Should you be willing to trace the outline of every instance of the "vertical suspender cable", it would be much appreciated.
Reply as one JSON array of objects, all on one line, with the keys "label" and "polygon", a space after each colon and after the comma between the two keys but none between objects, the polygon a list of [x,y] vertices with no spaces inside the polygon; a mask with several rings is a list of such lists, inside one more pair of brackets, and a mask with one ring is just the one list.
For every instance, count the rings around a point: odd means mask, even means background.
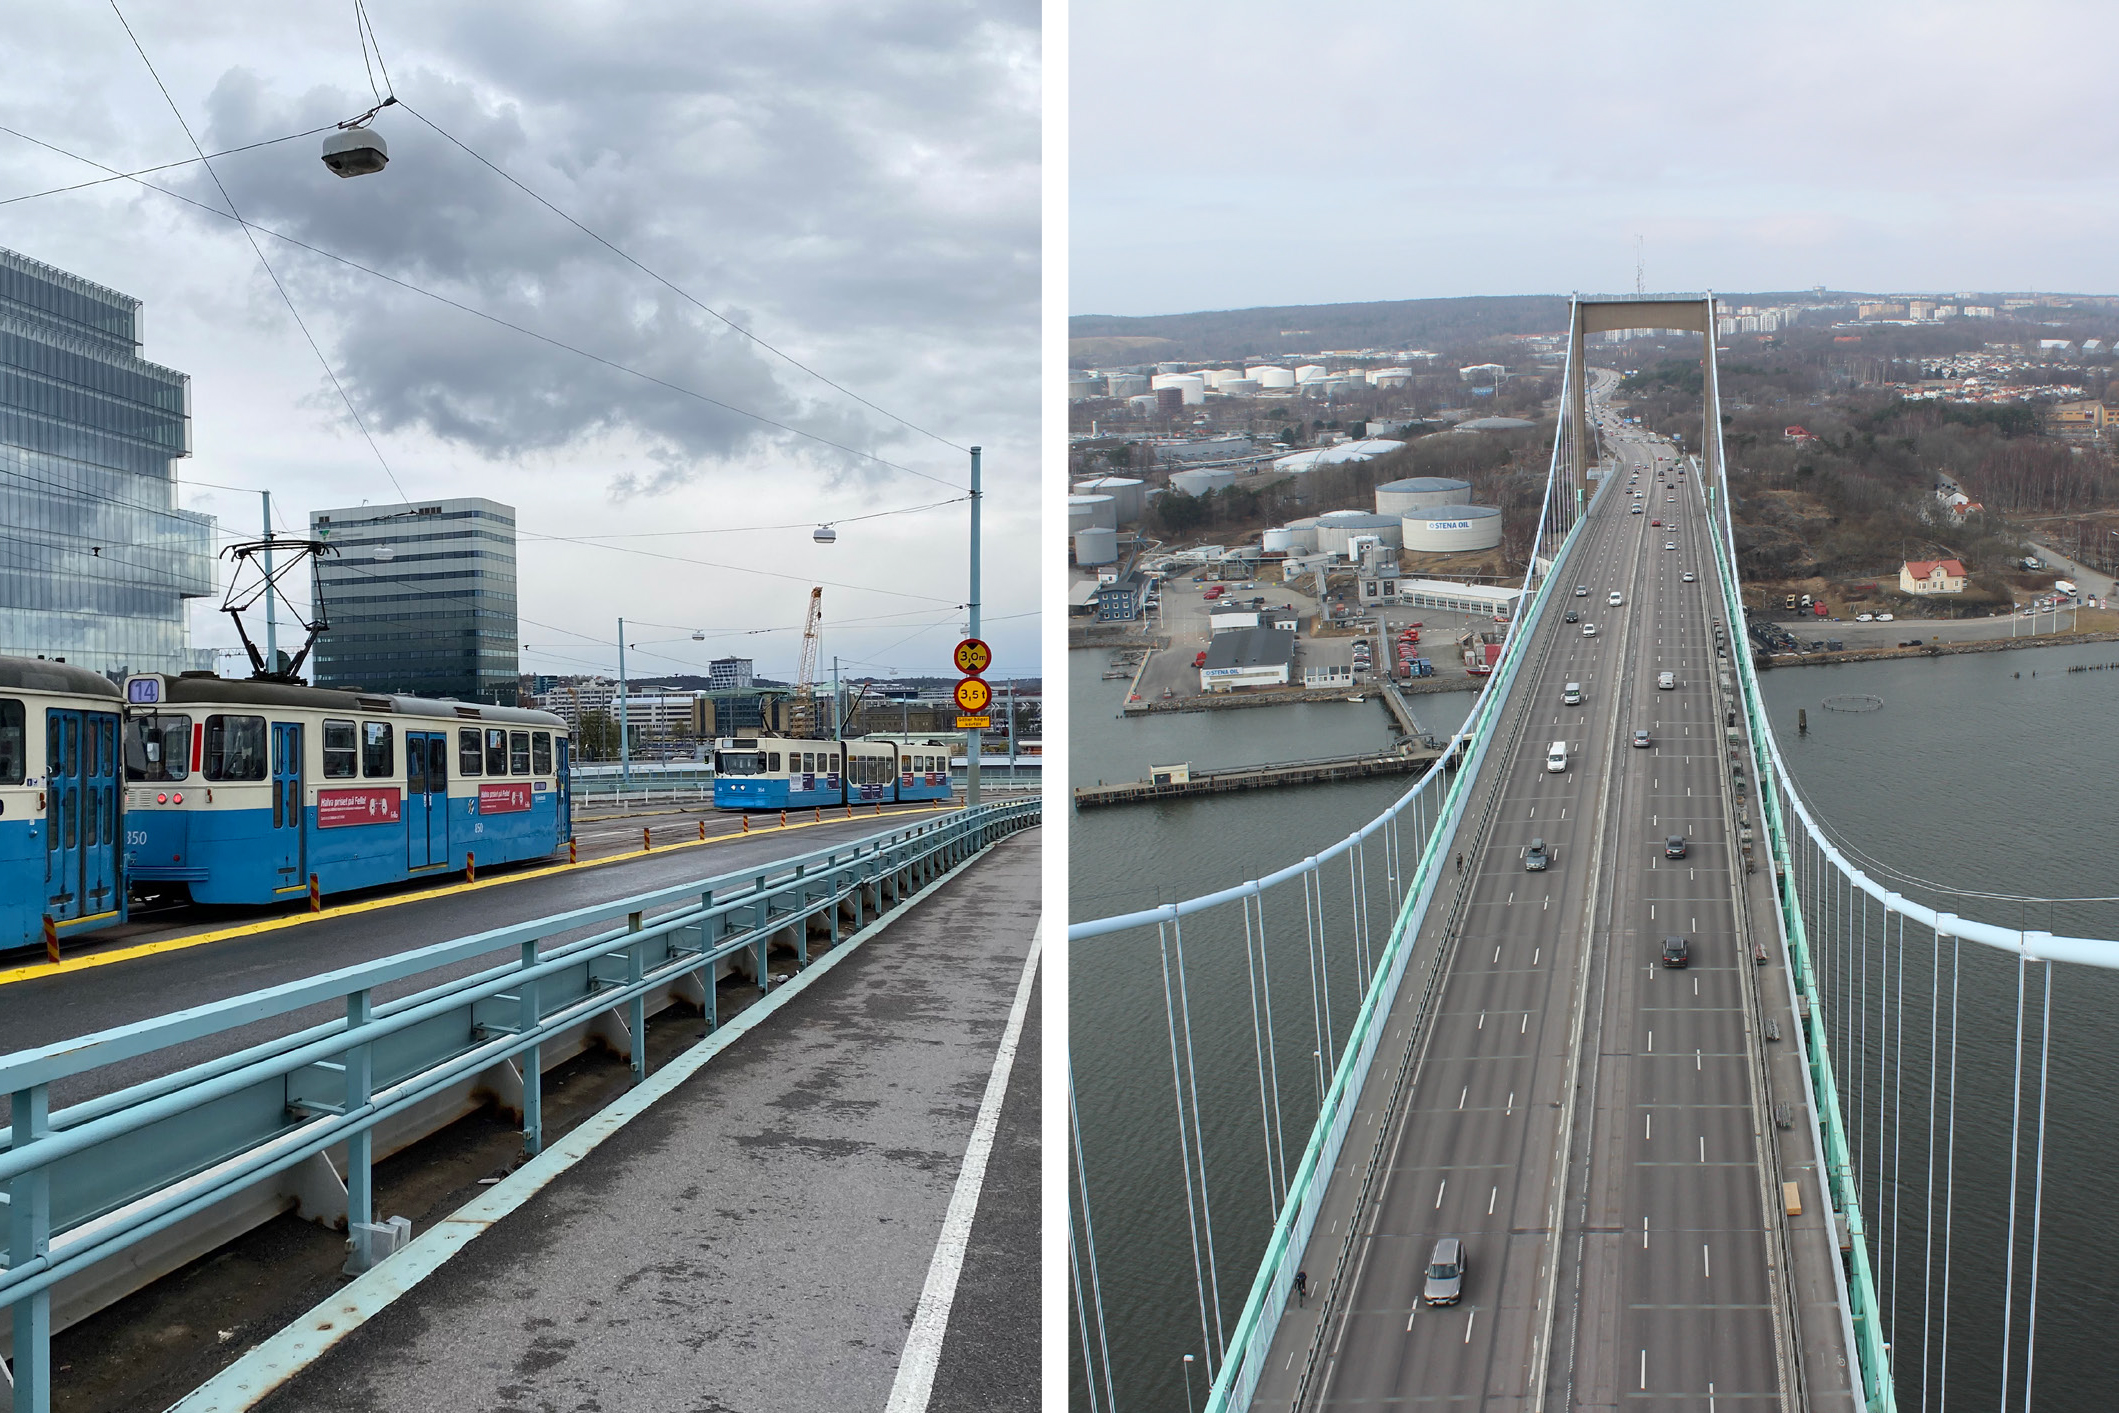
[{"label": "vertical suspender cable", "polygon": [[2028,1319],[2024,1368],[2025,1383],[2023,1405],[2024,1413],[2030,1413],[2031,1406],[2042,1209],[2042,1182],[2045,1147],[2049,1047],[2051,1024],[2052,975],[2057,962],[2045,960],[2044,1014],[2041,1035],[2037,1150],[2034,1171],[2034,1200],[2031,1263],[2028,1303]]},{"label": "vertical suspender cable", "polygon": [[1246,957],[1254,1035],[1254,1046],[1261,1111],[1261,1124],[1265,1155],[1266,1188],[1269,1201],[1269,1213],[1276,1223],[1278,1218],[1279,1194],[1275,1184],[1272,1115],[1266,1091],[1266,1066],[1263,1031],[1260,1019],[1257,965],[1254,959],[1249,897],[1239,897],[1238,901],[1243,914]]},{"label": "vertical suspender cable", "polygon": [[[1899,914],[1897,1024],[1896,1056],[1894,1061],[1892,1179],[1892,1251],[1890,1313],[1890,1330],[1895,1351],[1895,1321],[1898,1305],[1900,1259],[1899,1244],[1902,1183],[1903,1108],[1902,1103],[1905,1014],[1904,1007],[1905,965],[1904,938],[1905,914]],[[1887,911],[1886,926],[1888,930],[1889,916]]]},{"label": "vertical suspender cable", "polygon": [[[1319,1055],[1325,1051],[1325,1025],[1319,990],[1319,973],[1321,969],[1317,954],[1315,922],[1310,901],[1311,879],[1307,871],[1302,877],[1307,950],[1309,965],[1309,981],[1312,994],[1313,1016],[1313,1039]],[[1321,1106],[1322,1094],[1322,1076],[1320,1072],[1316,1076]],[[1313,1065],[1313,1072],[1319,1068]]]},{"label": "vertical suspender cable", "polygon": [[2007,1404],[2013,1309],[2013,1278],[2020,1137],[2020,1103],[2023,1026],[2023,1009],[2027,959],[2019,947],[2012,1087],[2010,1182],[2007,1229],[2003,1340],[2001,1367],[2001,1399],[2004,1409]]},{"label": "vertical suspender cable", "polygon": [[1262,892],[1257,899],[1259,938],[1259,954],[1265,1026],[1267,1063],[1270,1076],[1275,1153],[1278,1170],[1278,1181],[1281,1200],[1285,1200],[1287,1189],[1285,1166],[1285,1139],[1282,1121],[1281,1090],[1277,1069],[1277,1047],[1275,1042],[1273,1004],[1271,993],[1271,968],[1266,948],[1267,930],[1264,908],[1265,899]]},{"label": "vertical suspender cable", "polygon": [[1178,1055],[1175,1015],[1169,975],[1169,953],[1165,925],[1158,922],[1158,936],[1166,1005],[1166,1026],[1169,1038],[1181,1162],[1183,1167],[1186,1200],[1204,1353],[1211,1364],[1213,1346],[1206,1305],[1206,1286],[1201,1261],[1197,1211],[1192,1188],[1192,1168],[1185,1122],[1185,1107],[1183,1077]]},{"label": "vertical suspender cable", "polygon": [[1319,970],[1323,986],[1323,1015],[1325,1026],[1325,1042],[1323,1053],[1327,1075],[1336,1068],[1337,1052],[1329,985],[1328,925],[1326,920],[1325,897],[1321,869],[1312,867],[1305,877],[1314,877],[1317,919],[1316,931],[1319,959]]},{"label": "vertical suspender cable", "polygon": [[1068,1230],[1068,1242],[1070,1266],[1084,1366],[1084,1374],[1088,1395],[1090,1413],[1101,1413],[1096,1380],[1096,1371],[1093,1348],[1091,1341],[1075,1227],[1070,1203]]},{"label": "vertical suspender cable", "polygon": [[1929,1376],[1931,1368],[1931,1332],[1933,1280],[1933,1220],[1935,1169],[1935,1127],[1937,1062],[1939,1057],[1939,929],[1932,929],[1931,979],[1930,1079],[1926,1149],[1927,1191],[1923,1224],[1924,1244],[1921,1410],[1927,1413]]},{"label": "vertical suspender cable", "polygon": [[1176,954],[1176,971],[1183,1031],[1187,1085],[1190,1091],[1195,1153],[1199,1177],[1201,1224],[1205,1239],[1208,1278],[1213,1302],[1215,1334],[1215,1358],[1209,1362],[1209,1376],[1226,1354],[1218,1280],[1218,1271],[1214,1250],[1204,1136],[1201,1124],[1202,1114],[1196,1086],[1197,1071],[1189,1012],[1189,999],[1182,940],[1182,920],[1174,919],[1171,924]]},{"label": "vertical suspender cable", "polygon": [[1954,1167],[1955,1105],[1958,1089],[1958,1029],[1961,970],[1961,938],[1953,935],[1953,966],[1950,1086],[1948,1103],[1945,1178],[1944,1263],[1943,1269],[1941,1358],[1938,1370],[1937,1413],[1946,1413],[1948,1356],[1951,1347],[1949,1309],[1954,1207]]},{"label": "vertical suspender cable", "polygon": [[1070,1056],[1067,1064],[1069,1115],[1082,1214],[1084,1241],[1088,1251],[1092,1301],[1096,1314],[1098,1341],[1102,1351],[1107,1407],[1114,1413],[1117,1409],[1112,1383],[1110,1353],[1087,1184],[1085,1160],[1081,1138],[1074,1077]]}]

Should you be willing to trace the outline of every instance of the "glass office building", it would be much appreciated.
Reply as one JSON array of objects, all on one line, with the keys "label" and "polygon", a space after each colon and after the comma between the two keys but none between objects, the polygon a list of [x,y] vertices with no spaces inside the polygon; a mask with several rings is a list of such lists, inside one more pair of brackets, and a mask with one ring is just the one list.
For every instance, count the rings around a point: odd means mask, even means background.
[{"label": "glass office building", "polygon": [[514,705],[518,695],[516,540],[514,508],[478,497],[316,511],[310,515],[310,535],[331,547],[316,559],[316,588],[330,626],[319,637],[311,658],[315,685]]},{"label": "glass office building", "polygon": [[194,667],[185,601],[217,592],[213,518],[178,508],[174,461],[190,454],[188,376],[138,357],[141,301],[0,248],[0,656],[56,658],[108,674],[142,671],[178,672]]}]

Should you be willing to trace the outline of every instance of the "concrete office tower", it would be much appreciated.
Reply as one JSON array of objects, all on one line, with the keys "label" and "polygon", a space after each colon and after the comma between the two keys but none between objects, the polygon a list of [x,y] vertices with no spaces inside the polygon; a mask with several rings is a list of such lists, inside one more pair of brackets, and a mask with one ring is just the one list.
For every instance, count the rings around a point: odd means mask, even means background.
[{"label": "concrete office tower", "polygon": [[188,376],[138,357],[141,301],[0,248],[0,527],[0,655],[56,658],[106,674],[146,671],[179,672],[199,665],[190,649],[185,600],[212,596],[218,590],[211,517],[178,509],[174,461],[190,454]]},{"label": "concrete office tower", "polygon": [[517,595],[515,513],[512,507],[477,497],[323,510],[310,515],[310,535],[338,550],[317,559],[317,585],[330,627],[320,638],[312,658],[315,685],[515,705],[518,679]]},{"label": "concrete office tower", "polygon": [[730,657],[711,660],[709,664],[709,690],[742,690],[751,688],[754,684],[753,659]]}]

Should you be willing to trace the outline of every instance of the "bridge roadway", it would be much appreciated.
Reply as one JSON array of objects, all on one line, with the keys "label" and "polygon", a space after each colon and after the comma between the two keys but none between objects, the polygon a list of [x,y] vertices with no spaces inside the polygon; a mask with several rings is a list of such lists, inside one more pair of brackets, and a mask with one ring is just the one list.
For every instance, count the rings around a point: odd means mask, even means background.
[{"label": "bridge roadway", "polygon": [[[1716,662],[1703,507],[1696,484],[1658,486],[1658,442],[1620,441],[1621,476],[1597,506],[1515,688],[1524,720],[1512,757],[1486,767],[1502,781],[1482,844],[1467,848],[1464,906],[1452,957],[1390,1131],[1375,1139],[1374,1118],[1399,1064],[1416,987],[1405,986],[1304,1263],[1316,1290],[1329,1285],[1350,1222],[1363,1224],[1323,1331],[1318,1297],[1283,1317],[1255,1405],[1288,1408],[1304,1364],[1318,1351],[1304,1406],[1342,1408],[1448,1404],[1488,1409],[1607,1408],[1641,1397],[1723,1409],[1789,1407],[1773,1293],[1752,1032],[1745,1020],[1752,965],[1738,950],[1731,840],[1713,690]],[[1420,1302],[1427,1256],[1438,1236],[1464,1238],[1470,1270],[1462,1305],[1431,1308]],[[1352,1192],[1374,1151],[1389,1155],[1364,1211],[1351,1211]],[[1692,962],[1682,971],[1659,964],[1665,934],[1688,937]],[[1548,872],[1526,872],[1522,852],[1535,835],[1554,852]],[[1549,774],[1545,754],[1551,740],[1568,741],[1569,768]],[[1646,515],[1632,516],[1625,473],[1638,469]],[[1667,834],[1687,836],[1689,857],[1663,858]],[[1598,628],[1592,639],[1560,618],[1571,607]],[[1562,705],[1565,682],[1585,688],[1580,706]],[[1651,731],[1648,749],[1629,745],[1634,729]],[[1657,690],[1666,669],[1679,685]]]},{"label": "bridge roadway", "polygon": [[[692,1409],[714,1388],[748,1390],[729,1407],[825,1407],[823,1388],[889,1386],[1038,919],[1038,829],[1010,837],[903,917],[493,1230],[508,1236],[485,1247],[512,1270],[503,1300],[516,1315],[479,1335],[480,1359],[450,1369],[433,1349],[418,1354],[418,1389],[368,1398],[399,1357],[351,1374],[378,1340],[411,1340],[475,1302],[469,1294],[409,1300],[324,1361],[275,1407],[481,1408],[580,1402],[596,1379],[558,1350],[599,1347],[598,1362],[638,1366],[610,1407]],[[585,867],[384,896],[387,907],[307,916],[297,925],[0,984],[0,1049],[25,1049],[500,926],[773,861],[937,815],[886,812]],[[343,1239],[290,1215],[58,1335],[54,1350],[77,1409],[162,1407],[337,1289]],[[933,1409],[1034,1407],[1036,1288],[1038,1006],[1031,997],[934,1380]],[[507,1172],[520,1141],[505,1118],[473,1116],[377,1168],[378,1210],[411,1214],[420,1232],[489,1190],[479,1176]],[[326,1004],[54,1085],[55,1108],[332,1018]],[[547,1077],[547,1146],[625,1092],[625,1062],[582,1059]],[[649,1023],[651,1072],[676,1056],[698,1031],[682,1018]],[[760,993],[740,979],[724,983],[724,1024]],[[474,1263],[457,1261],[421,1289],[453,1292]],[[477,969],[468,963],[387,988],[391,996]],[[701,1292],[684,1334],[673,1311],[694,1282]],[[517,1335],[522,1346],[493,1378],[495,1342]],[[528,1271],[549,1262],[533,1316]],[[647,1342],[651,1326],[678,1354]]]}]

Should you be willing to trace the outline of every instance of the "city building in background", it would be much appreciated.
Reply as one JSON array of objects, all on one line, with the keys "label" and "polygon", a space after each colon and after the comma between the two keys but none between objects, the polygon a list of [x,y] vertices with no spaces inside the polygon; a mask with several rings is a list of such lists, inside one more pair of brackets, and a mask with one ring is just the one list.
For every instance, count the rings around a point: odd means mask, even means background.
[{"label": "city building in background", "polygon": [[309,534],[332,548],[316,559],[316,589],[328,623],[311,656],[315,685],[512,705],[518,700],[517,568],[514,508],[481,498],[456,498],[413,504],[376,505],[312,511]]},{"label": "city building in background", "polygon": [[754,684],[753,659],[730,657],[712,660],[709,664],[709,686],[711,690],[728,691],[750,689]]},{"label": "city building in background", "polygon": [[0,248],[0,655],[53,658],[115,676],[133,672],[178,672],[212,665],[212,653],[194,654],[189,645],[187,600],[217,593],[213,518],[178,508],[174,460],[190,455],[189,376],[139,358],[141,301]]}]

